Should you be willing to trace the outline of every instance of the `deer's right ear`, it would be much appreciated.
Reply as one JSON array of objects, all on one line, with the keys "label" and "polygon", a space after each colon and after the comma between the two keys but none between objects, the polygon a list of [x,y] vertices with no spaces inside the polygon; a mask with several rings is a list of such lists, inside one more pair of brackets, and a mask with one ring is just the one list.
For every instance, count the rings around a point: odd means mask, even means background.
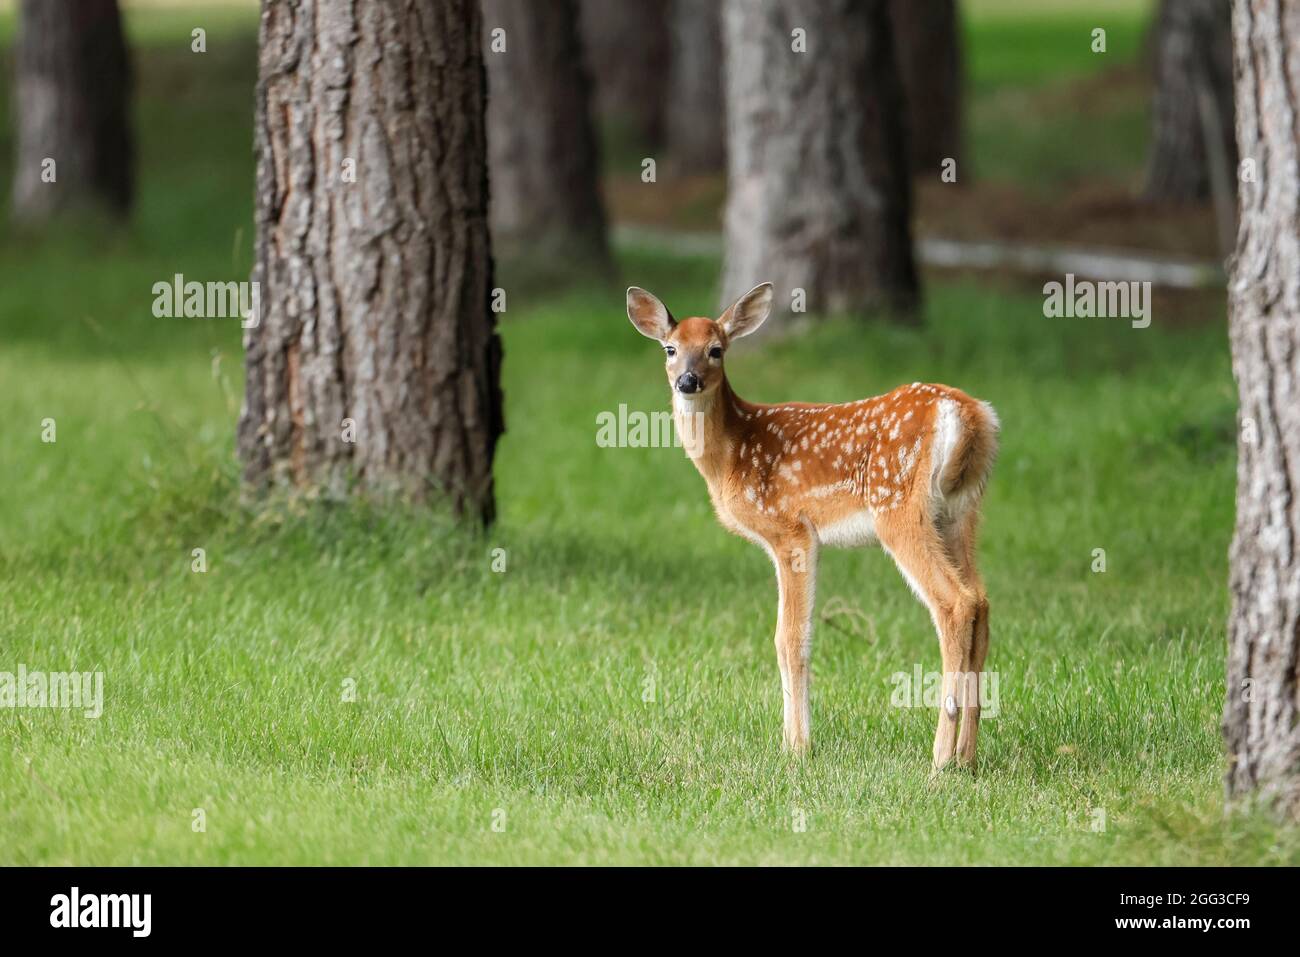
[{"label": "deer's right ear", "polygon": [[661,342],[667,338],[676,324],[672,316],[660,300],[646,290],[634,286],[627,289],[627,314],[632,323],[642,335]]}]

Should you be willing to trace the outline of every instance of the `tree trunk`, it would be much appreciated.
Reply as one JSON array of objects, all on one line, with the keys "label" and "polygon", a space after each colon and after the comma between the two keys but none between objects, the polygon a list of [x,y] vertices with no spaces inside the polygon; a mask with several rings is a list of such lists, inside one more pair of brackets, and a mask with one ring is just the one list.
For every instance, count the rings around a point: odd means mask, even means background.
[{"label": "tree trunk", "polygon": [[129,114],[131,71],[116,0],[22,0],[16,49],[15,104],[17,155],[13,189],[13,216],[22,221],[44,221],[64,210],[90,207],[121,215],[130,209],[133,191],[133,156]]},{"label": "tree trunk", "polygon": [[728,303],[759,281],[772,281],[776,288],[774,312],[852,313],[860,314],[882,308],[910,315],[918,295],[909,229],[910,191],[902,129],[901,100],[885,0],[789,0],[780,4],[727,0],[724,9],[729,170],[723,303]]},{"label": "tree trunk", "polygon": [[257,167],[255,279],[262,293],[260,324],[246,331],[246,398],[238,429],[238,447],[247,480],[255,486],[280,485],[336,497],[353,488],[363,494],[446,501],[457,511],[492,519],[492,464],[496,440],[503,430],[499,374],[501,351],[489,302],[492,266],[487,225],[485,83],[478,0],[410,0],[401,4],[321,0],[263,0],[255,129]]},{"label": "tree trunk", "polygon": [[915,173],[939,177],[943,160],[952,159],[961,165],[962,123],[962,68],[960,26],[955,0],[892,0],[890,10],[904,93],[910,167]]},{"label": "tree trunk", "polygon": [[532,0],[483,0],[486,58],[489,74],[488,138],[492,184],[491,220],[497,256],[586,265],[602,272],[610,265],[605,218],[600,194],[598,148],[589,105],[589,82],[583,66],[575,0],[551,0],[543,5]]},{"label": "tree trunk", "polygon": [[717,172],[725,167],[725,110],[723,92],[721,21],[718,0],[672,0],[672,27],[671,77],[668,94],[668,149],[676,171],[688,174]]},{"label": "tree trunk", "polygon": [[1229,760],[1227,791],[1230,799],[1256,792],[1290,817],[1300,819],[1300,196],[1296,171],[1300,164],[1300,133],[1294,119],[1300,109],[1300,77],[1291,66],[1300,60],[1300,5],[1235,1],[1233,11],[1236,52],[1237,135],[1241,154],[1253,167],[1240,184],[1240,224],[1229,289],[1230,329],[1234,374],[1240,394],[1236,528],[1231,550],[1229,649],[1224,730]]},{"label": "tree trunk", "polygon": [[1230,0],[1162,0],[1155,24],[1155,83],[1153,103],[1153,136],[1144,195],[1150,200],[1181,202],[1202,201],[1210,196],[1212,171],[1210,164],[1218,154],[1231,177],[1237,158],[1233,129],[1233,84]]},{"label": "tree trunk", "polygon": [[594,81],[598,113],[604,122],[624,126],[634,139],[636,148],[655,149],[664,143],[666,90],[670,44],[668,0],[581,0],[581,31]]}]

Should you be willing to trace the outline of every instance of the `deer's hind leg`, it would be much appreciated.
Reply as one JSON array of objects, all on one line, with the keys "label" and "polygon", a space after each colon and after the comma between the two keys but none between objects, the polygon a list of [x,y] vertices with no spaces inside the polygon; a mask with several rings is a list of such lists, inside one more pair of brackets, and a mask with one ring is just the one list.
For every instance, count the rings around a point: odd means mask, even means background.
[{"label": "deer's hind leg", "polygon": [[962,700],[963,710],[957,747],[957,762],[973,769],[976,763],[978,733],[985,681],[984,668],[989,646],[989,605],[986,592],[976,564],[975,551],[979,517],[978,509],[970,508],[965,514],[943,529],[944,542],[965,585],[974,593],[976,602],[970,658],[964,670],[962,689],[964,693]]},{"label": "deer's hind leg", "polygon": [[933,751],[933,767],[940,770],[951,761],[956,750],[960,707],[966,684],[964,677],[973,665],[975,625],[979,606],[979,596],[966,582],[936,526],[923,508],[902,508],[877,516],[877,533],[884,549],[893,559],[913,590],[928,607],[939,638],[943,670],[942,692]]}]

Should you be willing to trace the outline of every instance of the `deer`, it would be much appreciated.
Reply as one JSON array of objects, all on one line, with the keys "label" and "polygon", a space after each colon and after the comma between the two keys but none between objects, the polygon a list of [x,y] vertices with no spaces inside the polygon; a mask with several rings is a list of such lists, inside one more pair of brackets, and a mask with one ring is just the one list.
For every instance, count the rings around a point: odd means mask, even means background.
[{"label": "deer", "polygon": [[939,639],[943,676],[931,771],[938,772],[951,763],[975,772],[980,708],[980,680],[989,646],[989,602],[976,562],[976,541],[983,495],[996,457],[999,421],[992,406],[950,386],[916,382],[875,397],[839,404],[797,402],[762,404],[743,401],[731,387],[723,362],[730,345],[760,328],[772,309],[773,285],[762,282],[736,300],[718,319],[696,316],[677,321],[658,298],[635,285],[626,291],[627,314],[636,330],[663,346],[675,428],[689,457],[705,482],[720,525],[764,549],[775,566],[778,598],[775,642],[783,700],[782,748],[800,757],[811,750],[810,669],[818,558],[822,546],[849,548],[878,544],[892,559],[913,592],[928,609]]}]

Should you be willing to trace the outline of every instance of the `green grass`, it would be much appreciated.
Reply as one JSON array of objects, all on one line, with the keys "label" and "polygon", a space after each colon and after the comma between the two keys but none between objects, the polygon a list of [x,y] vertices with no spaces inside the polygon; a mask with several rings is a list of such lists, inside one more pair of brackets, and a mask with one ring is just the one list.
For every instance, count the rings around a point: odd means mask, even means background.
[{"label": "green grass", "polygon": [[[1150,122],[1146,89],[1134,99],[1131,83],[1101,83],[1099,78],[1150,73],[1141,56],[1154,5],[1146,0],[1055,0],[1049,5],[1026,0],[970,0],[963,7],[968,92],[967,127],[970,160],[976,177],[1010,182],[1041,195],[1085,181],[1112,180],[1132,187],[1145,161]],[[1093,29],[1105,29],[1105,52],[1093,51]]]},{"label": "green grass", "polygon": [[[991,668],[1000,675],[1000,715],[985,722],[981,776],[927,777],[933,713],[890,706],[893,673],[940,666],[929,618],[879,552],[827,553],[818,606],[856,609],[819,623],[814,655],[814,756],[800,764],[779,754],[780,695],[771,640],[776,602],[769,561],[715,526],[701,481],[678,450],[597,448],[596,417],[602,410],[667,408],[658,353],[626,324],[617,289],[513,298],[505,325],[507,426],[497,465],[501,520],[488,534],[457,528],[433,512],[283,503],[254,510],[241,500],[231,448],[240,390],[238,330],[230,323],[151,318],[151,284],[170,275],[239,279],[247,268],[251,186],[246,53],[207,61],[188,91],[157,82],[178,69],[173,53],[151,49],[141,64],[142,210],[128,233],[5,238],[6,282],[0,285],[0,410],[4,487],[0,508],[0,669],[102,670],[106,687],[104,716],[0,709],[0,864],[539,863],[1298,863],[1300,835],[1249,817],[1224,819],[1220,797],[1226,554],[1232,518],[1234,391],[1222,325],[1176,330],[1161,315],[1143,332],[1119,322],[1044,319],[1039,296],[967,282],[931,283],[925,332],[831,322],[802,337],[734,355],[733,384],[752,400],[857,398],[913,379],[950,381],[994,402],[1003,417],[1003,451],[989,495],[982,561],[993,603]],[[684,312],[708,308],[717,264],[623,250],[624,273]],[[57,419],[57,443],[39,441],[44,418]],[[193,548],[206,549],[207,573],[190,571]],[[1106,573],[1090,572],[1095,548],[1106,549]],[[491,570],[494,548],[506,549],[506,571]]]},{"label": "green grass", "polygon": [[[1051,0],[1050,4],[1033,0],[968,0],[960,5],[964,24],[968,75],[976,96],[1002,86],[1025,86],[1083,75],[1136,59],[1154,10],[1153,0]],[[1105,50],[1094,50],[1093,30],[1105,30]]]}]

